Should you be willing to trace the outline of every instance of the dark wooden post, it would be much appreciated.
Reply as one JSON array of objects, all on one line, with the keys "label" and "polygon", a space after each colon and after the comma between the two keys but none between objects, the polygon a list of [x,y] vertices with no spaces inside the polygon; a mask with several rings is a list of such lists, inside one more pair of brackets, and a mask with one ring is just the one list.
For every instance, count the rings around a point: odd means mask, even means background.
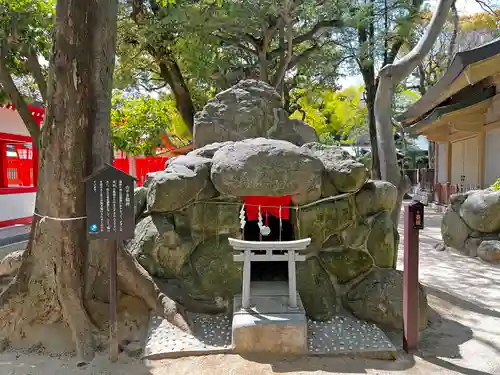
[{"label": "dark wooden post", "polygon": [[403,319],[404,323],[403,332],[403,349],[408,353],[414,351],[418,348],[419,330],[419,304],[418,295],[419,249],[419,230],[423,228],[423,209],[424,205],[419,202],[414,202],[410,205],[405,207],[404,224],[404,274],[403,297]]},{"label": "dark wooden post", "polygon": [[117,362],[119,354],[118,330],[117,307],[117,253],[120,241],[116,240],[116,244],[112,248],[110,252],[110,262],[109,271],[110,273],[109,277],[110,285],[110,311],[109,334],[110,341],[109,344],[109,357],[112,362]]},{"label": "dark wooden post", "polygon": [[109,255],[110,291],[109,348],[109,357],[112,362],[117,362],[119,353],[117,310],[117,252],[122,241],[133,238],[135,226],[134,185],[135,178],[106,163],[105,165],[85,179],[86,191],[86,204],[88,235],[89,240],[96,239],[106,239],[116,241]]}]

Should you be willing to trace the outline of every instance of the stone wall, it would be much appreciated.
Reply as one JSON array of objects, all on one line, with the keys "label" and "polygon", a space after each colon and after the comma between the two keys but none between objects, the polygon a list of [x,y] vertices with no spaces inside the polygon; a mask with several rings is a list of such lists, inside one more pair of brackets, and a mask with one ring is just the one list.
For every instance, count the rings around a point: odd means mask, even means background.
[{"label": "stone wall", "polygon": [[[154,277],[179,279],[187,295],[195,300],[229,310],[233,295],[241,292],[242,265],[233,261],[228,237],[241,238],[239,215],[243,196],[256,195],[281,196],[291,194],[294,206],[291,219],[297,239],[309,237],[313,240],[307,254],[307,260],[297,264],[297,283],[307,314],[314,319],[328,319],[337,313],[342,304],[359,317],[396,328],[402,328],[402,274],[392,269],[393,256],[398,244],[398,234],[389,216],[396,202],[396,188],[388,182],[367,180],[367,169],[339,147],[310,143],[300,147],[286,141],[258,138],[235,142],[227,142],[209,145],[169,161],[165,170],[156,174],[147,187],[136,190],[137,202],[142,202],[138,210],[144,209],[138,222],[135,237],[128,245],[128,249]],[[425,295],[422,290],[422,325],[427,323]]]}]

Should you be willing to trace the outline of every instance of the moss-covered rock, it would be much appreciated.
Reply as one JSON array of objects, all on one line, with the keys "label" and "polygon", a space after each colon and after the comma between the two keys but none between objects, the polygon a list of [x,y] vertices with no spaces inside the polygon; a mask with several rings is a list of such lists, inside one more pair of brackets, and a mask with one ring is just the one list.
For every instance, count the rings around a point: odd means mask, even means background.
[{"label": "moss-covered rock", "polygon": [[397,190],[395,186],[389,182],[376,180],[368,181],[356,195],[356,204],[358,213],[362,216],[370,216],[383,211],[392,211],[396,205],[397,197]]},{"label": "moss-covered rock", "polygon": [[234,294],[241,293],[242,281],[242,263],[233,261],[233,250],[229,244],[228,240],[228,236],[222,235],[207,238],[193,251],[188,262],[184,266],[182,281],[188,293],[195,297],[200,297],[213,298],[220,297],[226,300],[230,300]]},{"label": "moss-covered rock", "polygon": [[[383,326],[388,328],[403,329],[403,275],[402,271],[392,269],[386,269],[374,268],[367,277],[353,287],[344,297],[344,305],[357,317]],[[428,321],[428,309],[426,293],[422,285],[419,284],[419,325],[420,329],[424,329],[427,325]]]},{"label": "moss-covered rock", "polygon": [[334,316],[337,310],[336,293],[329,276],[316,257],[312,257],[304,262],[297,263],[297,288],[302,300],[307,315],[311,318],[317,320],[327,320]]},{"label": "moss-covered rock", "polygon": [[366,181],[368,177],[368,171],[364,165],[356,160],[345,150],[338,146],[328,145],[317,143],[309,143],[302,146],[312,151],[315,156],[320,159],[325,167],[323,189],[323,196],[333,196],[336,191],[343,193],[350,192],[354,192],[360,189]]},{"label": "moss-covered rock", "polygon": [[139,187],[134,189],[134,207],[135,219],[137,220],[143,213],[146,209],[147,192],[147,188],[143,187]]},{"label": "moss-covered rock", "polygon": [[452,209],[448,209],[442,219],[441,224],[441,231],[443,240],[446,245],[460,251],[468,253],[470,252],[464,250],[466,241],[472,231],[462,219],[458,213]]},{"label": "moss-covered rock", "polygon": [[367,252],[353,249],[343,248],[345,249],[334,249],[322,251],[319,256],[327,271],[334,275],[337,279],[339,283],[345,283],[364,273],[369,271],[373,266],[373,259]]},{"label": "moss-covered rock", "polygon": [[375,264],[380,267],[393,267],[394,252],[396,251],[396,239],[394,233],[394,226],[389,212],[382,212],[373,218],[371,225],[371,230],[367,242],[367,248],[369,252],[373,257]]},{"label": "moss-covered rock", "polygon": [[238,233],[240,229],[239,215],[241,207],[235,204],[230,204],[218,203],[214,201],[213,203],[196,202],[188,211],[189,219],[191,230],[200,233],[206,233],[207,235],[224,234],[231,234]]},{"label": "moss-covered rock", "polygon": [[300,233],[295,233],[301,238],[310,237],[313,245],[320,246],[324,246],[332,235],[337,234],[351,225],[354,220],[354,212],[353,207],[349,199],[344,199],[326,198],[315,204],[308,205],[304,208],[301,208],[297,213],[299,221],[299,229]]},{"label": "moss-covered rock", "polygon": [[368,237],[370,233],[370,227],[366,221],[359,219],[350,226],[343,231],[342,230],[341,236],[343,244],[346,247],[358,249],[366,249],[366,244]]},{"label": "moss-covered rock", "polygon": [[127,249],[150,274],[157,277],[174,278],[180,275],[181,268],[193,248],[193,243],[189,237],[184,237],[175,231],[172,215],[153,214],[140,221],[136,227],[134,239],[127,244]]},{"label": "moss-covered rock", "polygon": [[210,179],[210,174],[211,160],[193,155],[183,155],[168,161],[166,170],[158,173],[154,176],[148,188],[147,199],[147,207],[150,212],[155,212],[166,213],[175,211],[185,208],[191,203],[198,199],[209,199],[217,195],[217,193]]}]

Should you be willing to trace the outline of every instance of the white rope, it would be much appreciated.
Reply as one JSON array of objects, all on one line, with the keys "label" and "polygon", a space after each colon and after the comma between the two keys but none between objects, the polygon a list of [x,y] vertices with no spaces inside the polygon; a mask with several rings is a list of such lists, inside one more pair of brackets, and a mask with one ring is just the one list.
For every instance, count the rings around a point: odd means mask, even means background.
[{"label": "white rope", "polygon": [[34,212],[34,215],[37,216],[41,218],[40,223],[41,223],[48,219],[48,220],[61,221],[73,221],[87,219],[87,216],[78,217],[70,218],[60,218],[43,215]]}]

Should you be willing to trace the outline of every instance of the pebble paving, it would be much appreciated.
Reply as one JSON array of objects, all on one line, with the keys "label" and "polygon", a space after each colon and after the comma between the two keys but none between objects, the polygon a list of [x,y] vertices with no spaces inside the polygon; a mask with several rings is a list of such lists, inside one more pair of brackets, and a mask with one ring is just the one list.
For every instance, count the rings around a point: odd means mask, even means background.
[{"label": "pebble paving", "polygon": [[[188,334],[175,327],[162,318],[155,316],[151,318],[149,330],[144,351],[144,358],[151,359],[174,358],[194,355],[217,354],[231,352],[231,320],[229,316],[221,315],[212,315],[192,314],[193,334]],[[328,321],[320,322],[308,320],[308,339],[309,355],[344,355],[386,359],[391,359],[395,357],[396,349],[387,337],[376,325],[362,321],[350,316],[338,316]]]},{"label": "pebble paving", "polygon": [[200,355],[231,352],[231,321],[228,316],[222,315],[212,315],[194,314],[191,316],[193,323],[193,333],[191,334],[184,332],[171,324],[161,317],[155,316],[151,316],[144,352],[144,358],[149,359],[156,359],[171,358],[195,355]]},{"label": "pebble paving", "polygon": [[375,325],[355,318],[350,316],[337,316],[332,319],[324,322],[320,322],[308,320],[308,346],[310,354],[317,355],[349,355],[385,359],[391,359],[395,357],[397,350],[381,329]]}]

